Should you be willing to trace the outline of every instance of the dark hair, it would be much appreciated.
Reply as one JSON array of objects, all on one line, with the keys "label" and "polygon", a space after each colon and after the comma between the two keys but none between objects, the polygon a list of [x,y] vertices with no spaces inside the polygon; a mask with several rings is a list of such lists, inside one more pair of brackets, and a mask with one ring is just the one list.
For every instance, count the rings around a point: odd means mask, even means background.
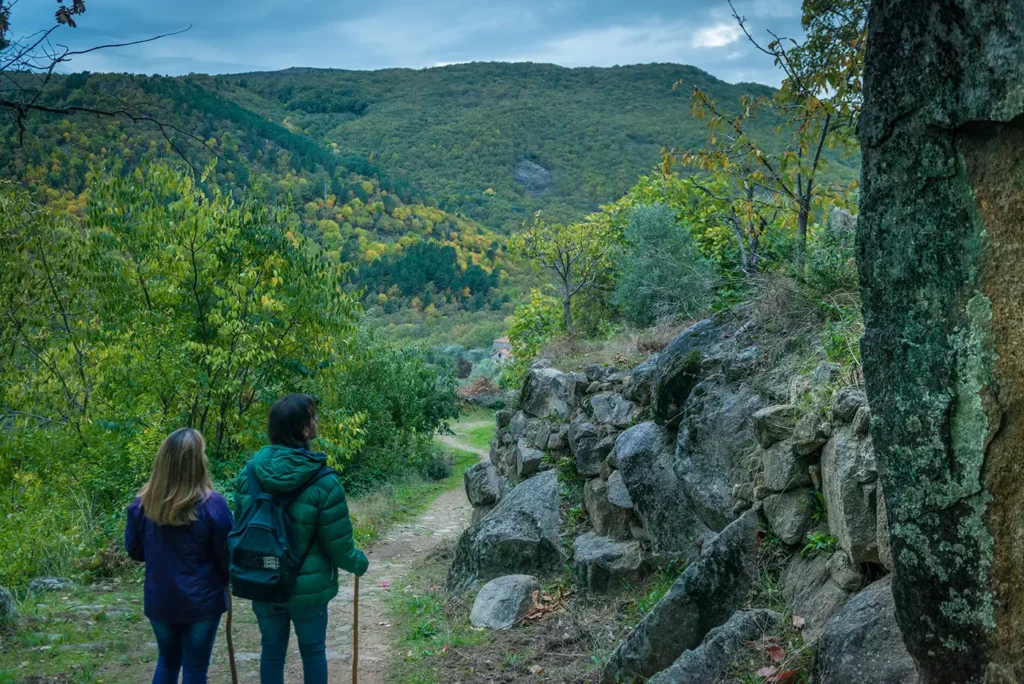
[{"label": "dark hair", "polygon": [[278,400],[271,408],[268,420],[267,432],[270,443],[293,448],[309,448],[310,444],[303,431],[317,415],[316,405],[310,396],[303,394],[289,394]]}]

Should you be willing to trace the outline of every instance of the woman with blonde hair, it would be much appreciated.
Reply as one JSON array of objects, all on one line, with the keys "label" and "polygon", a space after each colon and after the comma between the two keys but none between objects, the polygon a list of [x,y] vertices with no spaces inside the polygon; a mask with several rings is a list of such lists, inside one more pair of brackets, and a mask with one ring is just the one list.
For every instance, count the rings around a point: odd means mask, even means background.
[{"label": "woman with blonde hair", "polygon": [[158,451],[151,476],[128,508],[125,544],[130,557],[146,564],[144,592],[144,613],[151,622],[158,646],[158,659],[152,684],[177,684],[180,671],[183,684],[205,684],[214,642],[220,619],[228,605],[228,571],[227,538],[234,520],[224,497],[214,491],[209,475],[204,439],[198,431],[183,427],[167,437]]}]

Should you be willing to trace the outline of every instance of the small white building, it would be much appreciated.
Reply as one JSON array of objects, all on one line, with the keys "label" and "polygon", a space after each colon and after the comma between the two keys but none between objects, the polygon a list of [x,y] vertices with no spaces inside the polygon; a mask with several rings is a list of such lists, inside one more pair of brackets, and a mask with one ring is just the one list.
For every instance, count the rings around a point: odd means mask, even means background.
[{"label": "small white building", "polygon": [[499,365],[503,364],[513,359],[511,351],[511,346],[508,337],[494,339],[490,356],[493,362]]}]

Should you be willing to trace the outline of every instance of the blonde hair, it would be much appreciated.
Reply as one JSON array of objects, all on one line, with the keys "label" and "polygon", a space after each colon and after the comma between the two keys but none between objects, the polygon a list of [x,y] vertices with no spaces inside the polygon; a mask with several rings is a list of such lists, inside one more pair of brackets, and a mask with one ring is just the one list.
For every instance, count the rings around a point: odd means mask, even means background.
[{"label": "blonde hair", "polygon": [[208,462],[205,452],[205,440],[199,432],[190,428],[182,428],[170,434],[163,442],[157,454],[150,479],[138,492],[145,516],[155,524],[177,526],[186,525],[196,520],[196,504],[207,499],[214,490],[208,471]]}]

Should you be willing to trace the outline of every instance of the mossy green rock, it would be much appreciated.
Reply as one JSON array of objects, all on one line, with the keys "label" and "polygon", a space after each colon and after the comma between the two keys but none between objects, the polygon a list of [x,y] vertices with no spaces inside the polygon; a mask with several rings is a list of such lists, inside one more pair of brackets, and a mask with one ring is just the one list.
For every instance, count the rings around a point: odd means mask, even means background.
[{"label": "mossy green rock", "polygon": [[1024,357],[1019,352],[1024,333],[1024,282],[1021,278],[1021,217],[1024,211],[1024,10],[1020,0],[872,0],[863,111],[859,126],[863,157],[862,197],[857,246],[865,324],[862,352],[866,388],[872,411],[871,426],[891,524],[895,609],[908,648],[925,682],[990,683],[1024,681],[1024,537],[1019,531],[1024,520]]}]

